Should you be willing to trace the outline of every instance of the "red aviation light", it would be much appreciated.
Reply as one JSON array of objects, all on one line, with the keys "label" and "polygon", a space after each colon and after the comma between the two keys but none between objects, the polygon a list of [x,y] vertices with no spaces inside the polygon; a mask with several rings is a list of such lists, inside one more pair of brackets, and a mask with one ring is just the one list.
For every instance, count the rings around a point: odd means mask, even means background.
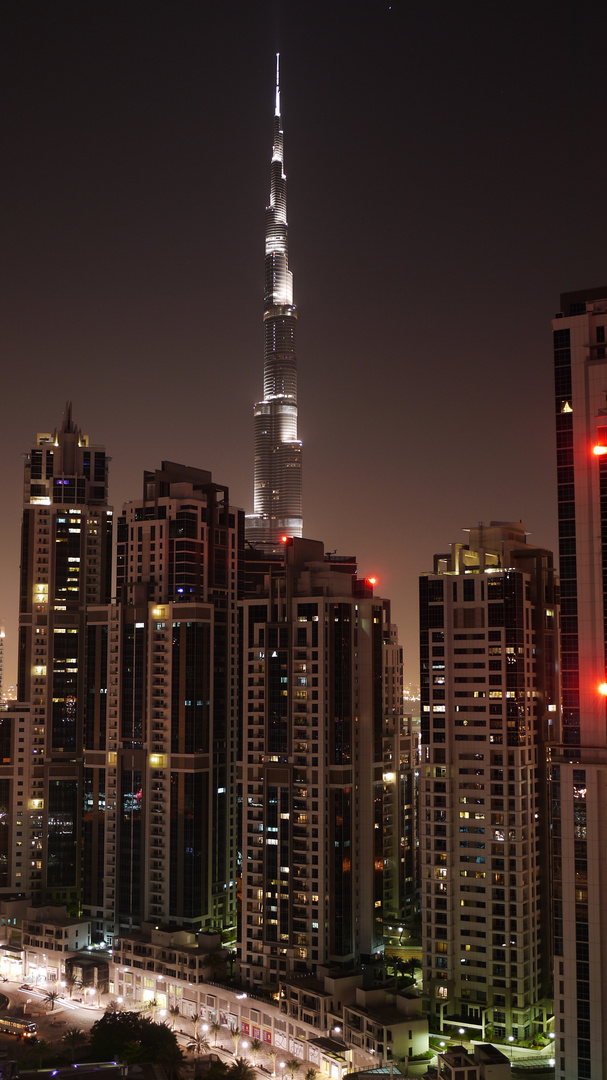
[{"label": "red aviation light", "polygon": [[289,540],[289,537],[286,535],[282,535],[281,538],[281,543],[283,544],[287,544]]},{"label": "red aviation light", "polygon": [[369,577],[365,580],[372,586],[376,585],[377,583],[377,578],[375,577]]},{"label": "red aviation light", "polygon": [[601,425],[597,430],[597,441],[593,448],[594,455],[599,456],[607,454],[607,427]]},{"label": "red aviation light", "polygon": [[598,691],[601,696],[607,696],[607,682],[602,682],[598,687]]}]

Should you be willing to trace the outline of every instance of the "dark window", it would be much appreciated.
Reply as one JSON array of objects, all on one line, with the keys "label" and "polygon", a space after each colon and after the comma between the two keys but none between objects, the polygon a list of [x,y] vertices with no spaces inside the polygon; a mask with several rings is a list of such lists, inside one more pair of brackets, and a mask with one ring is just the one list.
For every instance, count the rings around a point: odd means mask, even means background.
[{"label": "dark window", "polygon": [[465,602],[473,602],[475,598],[475,582],[473,578],[466,577],[463,582],[463,598]]}]

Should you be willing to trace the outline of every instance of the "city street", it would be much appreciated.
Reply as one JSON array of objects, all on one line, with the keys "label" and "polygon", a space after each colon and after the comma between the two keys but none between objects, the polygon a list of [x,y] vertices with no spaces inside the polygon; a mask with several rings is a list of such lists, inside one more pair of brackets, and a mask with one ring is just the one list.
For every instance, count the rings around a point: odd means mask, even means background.
[{"label": "city street", "polygon": [[[49,1042],[55,1042],[61,1039],[63,1033],[72,1028],[89,1031],[94,1022],[102,1016],[105,1006],[100,1007],[86,1004],[68,996],[56,1000],[53,1010],[45,1000],[46,988],[35,987],[25,990],[21,989],[23,982],[10,982],[2,983],[0,991],[9,1001],[7,1012],[13,1015],[23,1015],[32,1019],[37,1025],[39,1037]],[[48,988],[56,989],[54,985]]]},{"label": "city street", "polygon": [[[36,1022],[38,1038],[49,1044],[60,1043],[65,1033],[73,1028],[88,1033],[96,1021],[103,1016],[109,1000],[114,1000],[111,995],[98,1005],[86,1004],[78,999],[82,991],[75,993],[71,1001],[68,996],[56,1000],[53,1010],[45,1001],[46,988],[32,986],[28,989],[22,989],[23,981],[3,983],[0,988],[0,995],[4,995],[8,1002],[7,1012],[12,1015],[24,1015]],[[285,1072],[283,1058],[289,1056],[284,1050],[277,1054],[274,1061],[272,1048],[263,1046],[254,1062],[249,1047],[249,1040],[245,1036],[239,1040],[238,1057],[248,1058],[261,1076],[282,1076]],[[180,1016],[176,1018],[174,1033],[188,1063],[192,1065],[196,1058],[196,1053],[186,1051],[193,1037],[194,1026],[190,1017]],[[213,1035],[209,1036],[210,1053],[215,1054],[229,1065],[235,1060],[232,1036],[226,1028],[217,1037],[217,1046]],[[15,1042],[12,1036],[0,1036],[0,1046]],[[55,984],[50,984],[48,989],[55,989]],[[161,1016],[156,1016],[157,1022],[161,1022]],[[208,1034],[200,1028],[199,1034]]]}]

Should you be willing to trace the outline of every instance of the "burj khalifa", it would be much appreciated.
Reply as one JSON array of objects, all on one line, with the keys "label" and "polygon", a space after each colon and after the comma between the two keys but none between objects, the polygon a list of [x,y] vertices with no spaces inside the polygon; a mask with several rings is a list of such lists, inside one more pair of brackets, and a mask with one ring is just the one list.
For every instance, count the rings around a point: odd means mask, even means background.
[{"label": "burj khalifa", "polygon": [[279,58],[276,54],[276,86],[273,149],[271,167],[270,201],[266,211],[265,245],[264,332],[264,376],[263,399],[254,405],[254,513],[247,516],[247,539],[257,546],[273,547],[281,544],[281,536],[302,536],[302,474],[301,467],[302,445],[298,438],[296,326],[297,312],[293,300],[293,278],[288,266],[288,240],[286,178],[284,171],[283,136],[280,101]]}]

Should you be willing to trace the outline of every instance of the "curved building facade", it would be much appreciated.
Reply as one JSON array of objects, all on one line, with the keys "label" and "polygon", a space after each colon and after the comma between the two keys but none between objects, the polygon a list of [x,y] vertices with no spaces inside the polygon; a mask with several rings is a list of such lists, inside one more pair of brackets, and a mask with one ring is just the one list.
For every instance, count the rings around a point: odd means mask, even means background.
[{"label": "curved building facade", "polygon": [[254,407],[254,514],[247,517],[247,536],[250,541],[270,545],[278,545],[281,535],[302,536],[302,520],[301,443],[298,439],[296,326],[297,312],[293,300],[293,279],[288,264],[288,225],[279,80],[279,58],[277,54],[275,116],[269,205],[266,210],[265,243],[264,330],[264,397]]}]

